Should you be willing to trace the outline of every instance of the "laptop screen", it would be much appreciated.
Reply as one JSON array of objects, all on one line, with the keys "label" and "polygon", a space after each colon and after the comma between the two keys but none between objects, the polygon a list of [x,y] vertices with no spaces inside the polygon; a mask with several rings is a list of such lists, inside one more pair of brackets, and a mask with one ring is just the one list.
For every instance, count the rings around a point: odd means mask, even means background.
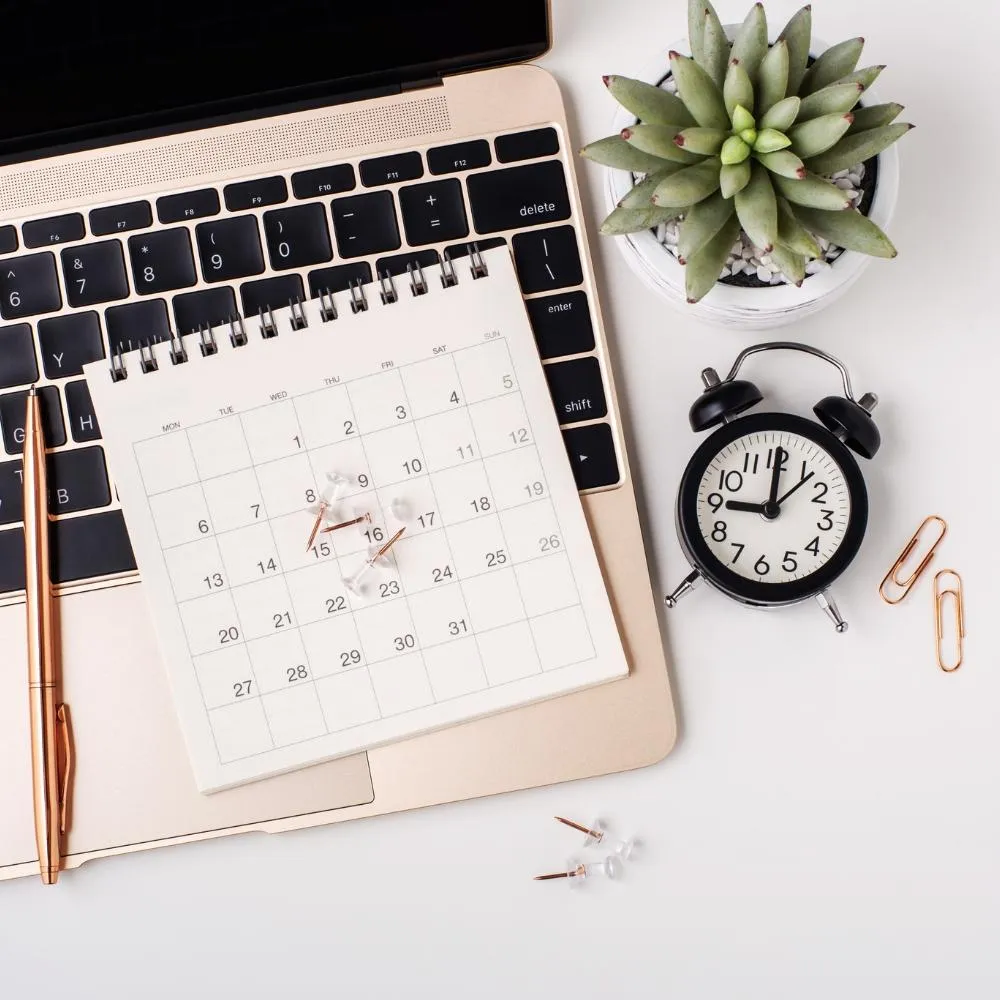
[{"label": "laptop screen", "polygon": [[346,3],[341,0],[145,0],[132,4],[68,3],[58,0],[0,0],[0,20],[5,38],[0,107],[0,155],[196,118],[381,88],[446,72],[518,61],[538,55],[548,47],[547,0],[505,0],[501,3],[479,3],[474,0],[386,0]]}]

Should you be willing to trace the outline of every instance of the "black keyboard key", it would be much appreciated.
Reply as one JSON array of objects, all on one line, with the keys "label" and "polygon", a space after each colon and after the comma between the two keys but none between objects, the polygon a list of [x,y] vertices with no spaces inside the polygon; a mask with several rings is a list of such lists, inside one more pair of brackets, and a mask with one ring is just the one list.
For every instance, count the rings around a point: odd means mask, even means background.
[{"label": "black keyboard key", "polygon": [[0,531],[0,594],[23,590],[25,586],[25,556],[24,533],[22,528]]},{"label": "black keyboard key", "polygon": [[46,377],[54,379],[82,374],[83,366],[105,356],[98,314],[92,310],[39,320],[37,327],[43,367]]},{"label": "black keyboard key", "polygon": [[0,267],[0,316],[4,319],[17,319],[54,311],[61,309],[62,303],[54,255],[50,253],[40,253],[7,260]]},{"label": "black keyboard key", "polygon": [[229,211],[241,211],[271,205],[280,204],[288,200],[287,184],[284,178],[279,175],[230,184],[224,188],[224,197],[226,206]]},{"label": "black keyboard key", "polygon": [[423,175],[423,166],[420,152],[411,151],[365,160],[360,163],[359,170],[362,184],[366,187],[372,187],[418,179]]},{"label": "black keyboard key", "polygon": [[[20,460],[0,463],[0,525],[5,525],[23,520],[23,497],[22,464]],[[2,579],[2,570],[0,570],[0,579]]]},{"label": "black keyboard key", "polygon": [[61,258],[68,303],[71,307],[78,308],[128,298],[129,288],[121,245],[116,239],[72,248],[63,249]]},{"label": "black keyboard key", "polygon": [[141,296],[195,285],[197,280],[188,231],[184,227],[147,233],[130,237],[128,242],[135,290]]},{"label": "black keyboard key", "polygon": [[338,249],[341,257],[348,258],[395,251],[402,246],[391,192],[385,191],[335,199],[330,205]]},{"label": "black keyboard key", "polygon": [[380,258],[376,261],[375,270],[377,276],[388,275],[394,277],[408,274],[410,266],[427,269],[440,263],[440,256],[436,250],[427,249],[393,256]]},{"label": "black keyboard key", "polygon": [[50,561],[53,580],[59,584],[88,578],[117,574],[136,570],[136,564],[121,511],[115,510],[81,517],[62,519],[53,523],[50,536]]},{"label": "black keyboard key", "polygon": [[98,440],[101,436],[100,426],[94,409],[89,391],[88,383],[84,380],[67,383],[65,390],[68,420],[73,440],[79,442]]},{"label": "black keyboard key", "polygon": [[595,345],[593,327],[586,294],[582,291],[572,291],[525,301],[541,358],[545,360],[561,356],[591,352]]},{"label": "black keyboard key", "polygon": [[469,232],[460,180],[449,179],[401,188],[399,196],[404,228],[408,243],[416,246],[448,240],[455,240],[467,236]]},{"label": "black keyboard key", "polygon": [[24,323],[0,328],[0,388],[8,388],[21,385],[30,385],[38,379],[38,371],[30,324]]},{"label": "black keyboard key", "polygon": [[95,446],[54,453],[48,457],[49,512],[57,515],[106,506],[112,501],[102,448]]},{"label": "black keyboard key", "polygon": [[474,174],[466,178],[474,226],[478,233],[490,233],[564,220],[570,217],[571,206],[562,165],[558,160]]},{"label": "black keyboard key", "polygon": [[445,247],[444,256],[451,260],[459,259],[470,255],[474,247],[481,253],[494,248],[507,245],[507,240],[502,237],[487,237]]},{"label": "black keyboard key", "polygon": [[106,310],[105,319],[110,349],[112,355],[137,349],[141,346],[170,339],[170,328],[166,302],[162,299],[153,299],[112,307]]},{"label": "black keyboard key", "polygon": [[136,201],[128,203],[95,209],[90,212],[89,218],[91,231],[94,236],[105,236],[148,227],[152,225],[152,211],[148,201]]},{"label": "black keyboard key", "polygon": [[372,283],[373,278],[371,266],[366,262],[361,261],[312,271],[308,275],[308,279],[311,297],[315,298],[324,293],[332,293],[346,291],[353,285]]},{"label": "black keyboard key", "polygon": [[213,327],[225,324],[239,315],[233,288],[226,286],[212,288],[176,295],[173,300],[173,308],[176,321],[176,329],[182,335],[208,327]]},{"label": "black keyboard key", "polygon": [[277,270],[305,267],[330,261],[333,255],[324,206],[313,204],[266,212],[263,217],[265,237],[272,269]]},{"label": "black keyboard key", "polygon": [[288,307],[292,300],[304,301],[303,281],[298,274],[290,274],[242,284],[240,290],[244,316],[249,317],[257,316],[261,311],[269,309],[273,310]]},{"label": "black keyboard key", "polygon": [[[27,390],[0,396],[0,421],[5,449],[8,454],[19,456],[23,451]],[[50,448],[60,446],[66,443],[66,433],[63,420],[58,388],[53,385],[39,388],[43,430],[46,446]]]},{"label": "black keyboard key", "polygon": [[231,280],[262,273],[265,267],[262,253],[257,222],[253,216],[242,216],[203,223],[196,227],[196,236],[203,275],[208,282]]},{"label": "black keyboard key", "polygon": [[578,489],[585,490],[614,485],[620,481],[620,472],[611,427],[605,423],[563,430],[563,436]]},{"label": "black keyboard key", "polygon": [[295,197],[299,199],[313,198],[350,191],[356,187],[354,169],[351,164],[338,164],[299,172],[292,174],[292,187]]},{"label": "black keyboard key", "polygon": [[65,215],[23,223],[22,230],[25,247],[29,249],[36,249],[54,244],[80,240],[86,235],[85,223],[81,213],[71,213]]},{"label": "black keyboard key", "polygon": [[432,148],[427,151],[427,162],[430,173],[434,175],[446,174],[489,166],[491,162],[490,146],[487,140],[481,139]]},{"label": "black keyboard key", "polygon": [[539,230],[516,234],[513,238],[513,248],[516,268],[523,292],[529,294],[562,288],[580,284],[583,279],[582,270],[575,231],[570,225],[551,229]]},{"label": "black keyboard key", "polygon": [[561,424],[569,424],[607,416],[607,406],[599,362],[594,356],[546,365],[544,369],[558,419]]},{"label": "black keyboard key", "polygon": [[0,226],[0,254],[5,254],[15,252],[19,247],[18,237],[16,228],[12,225]]},{"label": "black keyboard key", "polygon": [[559,153],[559,141],[555,128],[547,127],[495,137],[495,143],[497,158],[502,163],[521,161]]},{"label": "black keyboard key", "polygon": [[218,193],[215,189],[202,189],[163,197],[157,200],[156,204],[159,221],[164,224],[173,223],[217,215],[220,211],[220,203]]}]

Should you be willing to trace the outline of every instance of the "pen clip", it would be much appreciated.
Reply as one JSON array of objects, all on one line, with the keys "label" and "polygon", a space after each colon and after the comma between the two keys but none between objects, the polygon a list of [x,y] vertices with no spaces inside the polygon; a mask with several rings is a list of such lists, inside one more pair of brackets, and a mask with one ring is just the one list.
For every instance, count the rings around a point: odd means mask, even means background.
[{"label": "pen clip", "polygon": [[60,831],[64,836],[68,830],[69,803],[72,775],[74,765],[72,733],[71,729],[68,705],[64,703],[57,706],[56,711],[56,718],[61,740],[59,765],[61,777],[61,790],[59,806],[60,810]]}]

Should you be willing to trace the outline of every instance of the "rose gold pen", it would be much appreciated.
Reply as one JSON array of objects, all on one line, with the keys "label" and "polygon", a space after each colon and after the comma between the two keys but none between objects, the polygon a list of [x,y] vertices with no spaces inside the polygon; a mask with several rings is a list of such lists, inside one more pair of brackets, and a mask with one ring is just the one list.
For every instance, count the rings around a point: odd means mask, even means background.
[{"label": "rose gold pen", "polygon": [[69,787],[71,758],[67,707],[57,703],[57,639],[50,579],[46,460],[39,396],[33,386],[27,395],[22,479],[24,515],[29,692],[35,834],[42,882],[53,885],[57,880],[61,864],[61,840],[66,828],[66,810]]}]

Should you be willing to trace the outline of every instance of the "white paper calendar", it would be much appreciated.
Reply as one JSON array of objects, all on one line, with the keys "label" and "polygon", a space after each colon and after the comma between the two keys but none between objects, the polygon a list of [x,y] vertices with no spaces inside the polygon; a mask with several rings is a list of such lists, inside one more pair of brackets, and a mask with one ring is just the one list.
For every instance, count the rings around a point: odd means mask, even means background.
[{"label": "white paper calendar", "polygon": [[[620,677],[629,671],[508,252],[503,247],[483,255],[489,274],[476,280],[466,266],[446,288],[438,268],[425,271],[426,293],[414,296],[404,278],[397,301],[353,311],[352,296],[340,294],[274,313],[274,336],[262,337],[256,320],[246,322],[247,344],[232,343],[229,327],[148,348],[114,361],[127,376],[114,382],[104,361],[85,369],[200,790],[212,791]],[[172,361],[183,345],[187,361]]]}]

